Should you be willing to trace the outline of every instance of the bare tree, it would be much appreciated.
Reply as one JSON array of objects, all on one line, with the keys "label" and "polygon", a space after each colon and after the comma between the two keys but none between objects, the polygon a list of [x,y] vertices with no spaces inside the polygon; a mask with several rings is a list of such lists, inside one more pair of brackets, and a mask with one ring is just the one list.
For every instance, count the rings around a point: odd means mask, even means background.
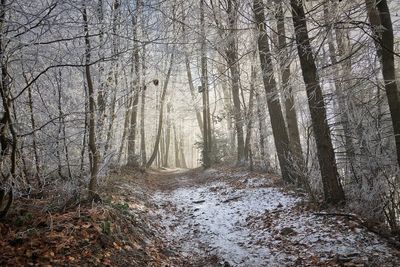
[{"label": "bare tree", "polygon": [[96,144],[96,122],[95,118],[96,114],[95,103],[95,95],[93,83],[90,70],[91,56],[91,50],[87,11],[86,5],[84,3],[82,13],[84,25],[85,41],[85,67],[86,81],[88,90],[89,114],[89,131],[88,136],[89,156],[91,168],[89,186],[89,198],[93,199],[97,196],[98,184],[97,177],[99,169],[99,155]]},{"label": "bare tree", "polygon": [[285,125],[281,107],[278,95],[276,82],[273,73],[272,60],[269,45],[268,36],[266,31],[265,18],[263,6],[260,0],[254,0],[253,4],[254,6],[255,20],[259,31],[258,44],[264,86],[267,97],[267,102],[273,133],[276,150],[278,155],[279,163],[283,179],[285,182],[289,183],[293,182],[293,177],[291,177],[288,158],[290,154],[289,145],[289,140]]},{"label": "bare tree", "polygon": [[318,157],[322,179],[325,198],[325,202],[336,204],[345,201],[343,189],[340,183],[337,167],[326,114],[326,110],[319,79],[314,59],[307,28],[305,14],[302,2],[297,0],[290,1],[292,11],[293,23],[295,28],[295,32],[298,54],[302,71],[303,77],[305,83],[312,123],[314,136],[316,142]]}]

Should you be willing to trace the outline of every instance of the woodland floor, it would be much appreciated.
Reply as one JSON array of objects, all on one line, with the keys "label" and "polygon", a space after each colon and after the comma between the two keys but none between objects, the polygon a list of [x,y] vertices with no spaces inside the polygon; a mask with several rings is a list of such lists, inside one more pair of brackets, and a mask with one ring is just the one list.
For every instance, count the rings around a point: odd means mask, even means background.
[{"label": "woodland floor", "polygon": [[151,170],[146,173],[134,173],[126,170],[121,173],[115,173],[108,178],[102,190],[102,203],[70,204],[66,201],[57,206],[57,196],[49,194],[38,198],[27,197],[18,199],[6,221],[0,222],[0,266],[198,266],[400,266],[400,251],[394,248],[384,239],[369,231],[352,217],[337,215],[340,211],[319,211],[307,202],[304,193],[278,186],[278,176],[250,172],[246,170],[227,168],[205,170]]}]

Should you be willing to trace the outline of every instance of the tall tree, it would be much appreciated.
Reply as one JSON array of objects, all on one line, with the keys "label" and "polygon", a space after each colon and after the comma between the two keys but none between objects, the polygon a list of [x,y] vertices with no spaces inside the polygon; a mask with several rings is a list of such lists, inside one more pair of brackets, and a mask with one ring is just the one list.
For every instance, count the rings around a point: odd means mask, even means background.
[{"label": "tall tree", "polygon": [[239,164],[245,159],[245,146],[244,142],[243,121],[241,109],[241,103],[239,95],[240,93],[240,75],[238,54],[237,39],[237,19],[239,6],[239,2],[236,0],[228,0],[227,3],[228,25],[229,29],[229,33],[227,37],[227,41],[226,56],[227,61],[230,71],[232,85],[232,95],[234,107],[234,119],[236,131],[237,143],[237,158]]},{"label": "tall tree", "polygon": [[210,109],[209,102],[209,91],[208,82],[207,63],[206,44],[205,25],[204,4],[204,0],[200,0],[200,16],[201,38],[201,86],[202,90],[203,110],[203,165],[207,168],[211,166],[211,149],[212,145],[211,134]]},{"label": "tall tree", "polygon": [[276,10],[277,28],[278,40],[279,58],[280,70],[283,92],[284,90],[284,101],[286,120],[291,151],[292,151],[295,162],[298,168],[304,173],[304,158],[302,152],[298,123],[293,90],[292,85],[290,79],[291,75],[290,64],[290,60],[288,56],[289,52],[287,48],[284,11],[283,10],[282,1],[276,0],[275,2]]},{"label": "tall tree", "polygon": [[344,192],[339,179],[333,146],[331,141],[330,130],[328,125],[325,104],[312,50],[307,27],[304,9],[302,1],[294,0],[290,0],[292,16],[295,32],[298,54],[302,71],[303,78],[305,83],[312,123],[314,136],[316,142],[318,158],[322,179],[325,201],[329,203],[336,204],[345,200]]},{"label": "tall tree", "polygon": [[152,164],[156,158],[159,150],[159,147],[161,136],[163,125],[164,109],[164,105],[168,86],[173,66],[174,60],[174,54],[172,53],[170,57],[170,60],[168,69],[164,83],[163,88],[161,95],[160,102],[160,108],[158,121],[158,125],[156,139],[151,156],[150,157],[146,164],[146,168],[149,168]]},{"label": "tall tree", "polygon": [[[348,50],[347,43],[345,39],[344,29],[336,28],[336,39],[338,47],[338,52],[336,49],[333,34],[332,24],[330,20],[330,14],[336,14],[336,3],[332,3],[328,1],[324,3],[324,19],[327,26],[327,36],[329,56],[335,77],[334,85],[337,102],[339,117],[339,122],[343,128],[345,147],[346,159],[350,163],[350,167],[353,168],[354,164],[354,145],[351,136],[351,132],[349,122],[349,116],[347,106],[347,102],[344,93],[345,85],[350,83],[349,76],[351,72],[351,61],[348,59],[342,61],[340,65],[336,55],[343,59]],[[340,77],[347,77],[343,83],[340,79]]]},{"label": "tall tree", "polygon": [[99,168],[99,155],[96,144],[96,134],[95,117],[96,113],[95,104],[95,97],[94,86],[92,80],[90,69],[91,59],[91,49],[89,29],[87,12],[87,8],[84,3],[82,15],[83,15],[85,42],[85,71],[89,102],[89,127],[88,139],[90,166],[89,196],[90,200],[96,197],[98,188],[98,183],[97,179]]},{"label": "tall tree", "polygon": [[13,103],[12,99],[8,69],[8,63],[5,56],[6,38],[5,29],[5,24],[7,1],[5,0],[1,0],[0,5],[0,68],[1,74],[0,91],[2,102],[2,107],[4,110],[0,117],[0,167],[3,171],[3,165],[8,157],[10,164],[9,172],[5,175],[1,182],[2,182],[0,189],[0,219],[6,215],[10,208],[13,198],[13,188],[6,185],[16,177],[17,142],[18,140],[16,131],[14,127],[12,115]]},{"label": "tall tree", "polygon": [[257,24],[257,28],[259,32],[258,43],[259,54],[265,91],[267,98],[267,103],[274,139],[276,149],[283,180],[288,183],[293,182],[293,178],[290,173],[290,168],[288,159],[290,154],[289,145],[289,138],[285,127],[283,114],[279,100],[276,82],[273,73],[272,58],[269,46],[268,36],[266,30],[266,23],[263,5],[261,0],[254,0],[253,5],[254,5],[255,21]]},{"label": "tall tree", "polygon": [[[119,69],[118,71],[119,65],[118,59],[119,47],[119,38],[118,31],[120,24],[119,22],[120,18],[120,11],[121,5],[120,0],[113,0],[112,10],[113,14],[112,23],[112,51],[113,61],[110,74],[107,80],[112,81],[108,84],[111,86],[111,94],[110,111],[109,122],[106,135],[106,139],[104,149],[104,156],[108,151],[108,150],[112,145],[112,140],[114,132],[113,129],[116,116],[115,112],[116,106],[116,100],[119,81]],[[100,93],[99,97],[102,95]]]},{"label": "tall tree", "polygon": [[[397,156],[397,161],[400,168],[400,95],[397,87],[394,54],[394,38],[392,22],[387,0],[379,0],[376,4],[379,14],[380,25],[377,27],[380,29],[380,33],[377,37],[378,39],[379,47],[376,52],[381,53],[382,74],[384,79],[384,84],[389,106],[392,122],[394,132]],[[376,0],[370,0],[374,2]]]},{"label": "tall tree", "polygon": [[139,101],[141,77],[140,66],[140,59],[139,46],[136,40],[138,40],[139,20],[139,13],[141,8],[141,4],[140,0],[137,0],[135,13],[132,18],[133,34],[135,40],[133,53],[132,58],[133,60],[131,68],[131,74],[132,78],[131,83],[131,92],[133,95],[133,99],[131,108],[131,112],[130,125],[128,139],[128,160],[127,165],[132,166],[138,166],[139,162],[136,153],[136,149],[137,113],[137,109]]}]

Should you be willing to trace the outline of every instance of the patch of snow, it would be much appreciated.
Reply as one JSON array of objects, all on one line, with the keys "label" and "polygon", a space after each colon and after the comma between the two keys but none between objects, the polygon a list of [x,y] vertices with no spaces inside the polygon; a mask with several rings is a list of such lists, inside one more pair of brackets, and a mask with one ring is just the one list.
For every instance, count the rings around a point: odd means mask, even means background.
[{"label": "patch of snow", "polygon": [[[328,260],[338,255],[346,256],[351,255],[373,255],[379,253],[380,261],[374,261],[388,264],[396,253],[374,235],[370,235],[360,228],[358,232],[351,230],[335,218],[316,216],[309,212],[295,210],[302,198],[287,194],[277,188],[256,186],[266,182],[261,179],[243,181],[247,187],[237,188],[228,183],[219,181],[196,187],[179,188],[171,192],[159,192],[154,197],[155,202],[164,208],[158,211],[168,239],[171,243],[178,244],[180,251],[186,255],[200,255],[206,253],[216,255],[233,266],[279,266],[292,265],[302,259],[307,259],[313,256]],[[396,258],[393,262],[400,263],[400,259]],[[244,177],[242,172],[238,177]]]}]

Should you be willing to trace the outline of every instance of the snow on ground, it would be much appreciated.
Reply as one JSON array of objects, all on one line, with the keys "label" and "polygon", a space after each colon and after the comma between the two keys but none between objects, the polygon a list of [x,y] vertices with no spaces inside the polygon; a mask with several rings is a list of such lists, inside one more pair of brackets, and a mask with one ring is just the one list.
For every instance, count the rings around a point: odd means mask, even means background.
[{"label": "snow on ground", "polygon": [[216,255],[224,266],[400,266],[400,260],[398,251],[390,248],[374,234],[370,233],[363,229],[351,226],[341,218],[335,217],[318,216],[301,208],[301,198],[284,192],[278,188],[265,185],[265,178],[244,178],[239,173],[233,181],[217,181],[202,185],[193,185],[189,187],[181,187],[169,192],[158,192],[153,198],[160,208],[158,212],[167,238],[171,245],[187,256]]}]

